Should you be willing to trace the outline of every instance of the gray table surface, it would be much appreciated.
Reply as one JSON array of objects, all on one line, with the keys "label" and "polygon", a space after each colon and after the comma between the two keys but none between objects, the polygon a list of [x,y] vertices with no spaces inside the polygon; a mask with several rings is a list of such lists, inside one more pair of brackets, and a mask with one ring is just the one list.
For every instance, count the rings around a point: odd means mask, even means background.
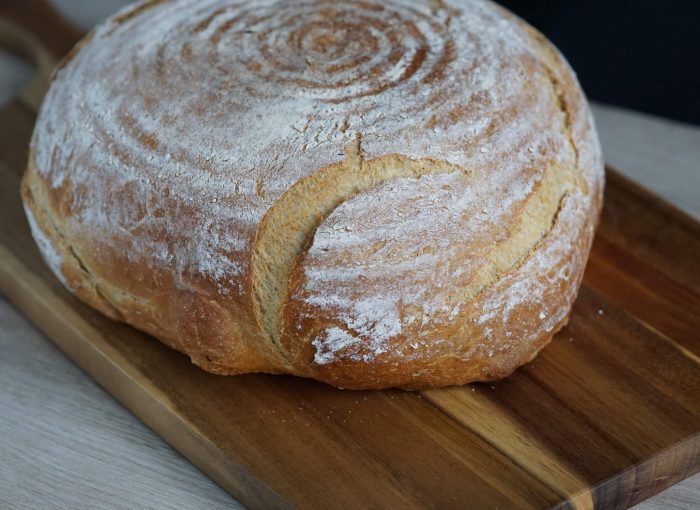
[{"label": "gray table surface", "polygon": [[[68,359],[18,311],[0,297],[0,508],[33,509],[123,509],[142,508],[165,509],[187,508],[234,509],[243,507],[175,451],[117,402]],[[594,113],[608,163],[700,219],[700,128],[601,105],[594,105]],[[636,506],[636,510],[700,508],[700,473]],[[126,2],[122,0],[53,0],[73,22],[86,27]],[[31,67],[0,51],[0,103],[9,99],[28,79]]]}]

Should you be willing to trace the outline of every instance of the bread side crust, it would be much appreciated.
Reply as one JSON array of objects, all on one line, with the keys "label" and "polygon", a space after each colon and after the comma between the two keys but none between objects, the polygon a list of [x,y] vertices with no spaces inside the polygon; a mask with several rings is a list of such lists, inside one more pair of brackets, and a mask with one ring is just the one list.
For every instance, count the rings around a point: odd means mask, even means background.
[{"label": "bread side crust", "polygon": [[[129,323],[190,356],[194,363],[211,372],[226,374],[253,372],[289,373],[315,378],[344,388],[380,388],[392,386],[414,389],[500,378],[534,357],[565,323],[579,286],[602,202],[602,158],[588,106],[571,70],[558,52],[538,33],[506,12],[505,16],[521,26],[536,47],[539,60],[546,65],[552,103],[558,105],[565,127],[561,135],[570,141],[572,165],[548,168],[528,198],[504,228],[508,239],[498,244],[472,282],[453,291],[453,302],[462,305],[459,313],[424,337],[425,352],[407,352],[413,338],[408,334],[398,336],[386,355],[360,360],[340,357],[331,363],[318,364],[317,333],[340,323],[344,310],[318,311],[309,319],[303,288],[310,250],[318,227],[343,203],[371,193],[390,180],[459,171],[469,178],[473,170],[428,155],[420,160],[409,154],[387,154],[363,160],[360,132],[341,161],[322,166],[297,181],[271,203],[256,226],[249,251],[232,261],[249,269],[237,283],[243,290],[237,295],[196,274],[174,272],[172,264],[164,267],[133,256],[128,235],[108,244],[75,228],[76,197],[82,184],[68,178],[57,187],[47,176],[48,168],[39,169],[33,152],[21,187],[26,208],[60,259],[60,272],[67,287],[82,301],[115,319]],[[541,302],[520,304],[506,318],[495,315],[483,319],[517,289],[536,283],[544,290]],[[568,249],[538,263],[538,256],[565,238]],[[347,188],[330,190],[318,189],[334,171]],[[548,282],[550,272],[567,270],[566,284]],[[167,2],[154,1],[135,14],[142,17],[149,9]],[[154,240],[169,245],[174,242],[166,232]],[[84,42],[64,65],[68,66],[89,42]],[[330,193],[332,200],[319,201],[317,193]],[[114,22],[127,23],[133,15]],[[346,180],[354,175],[360,183]],[[355,282],[359,293],[363,282]],[[547,309],[546,322],[540,315]]]}]

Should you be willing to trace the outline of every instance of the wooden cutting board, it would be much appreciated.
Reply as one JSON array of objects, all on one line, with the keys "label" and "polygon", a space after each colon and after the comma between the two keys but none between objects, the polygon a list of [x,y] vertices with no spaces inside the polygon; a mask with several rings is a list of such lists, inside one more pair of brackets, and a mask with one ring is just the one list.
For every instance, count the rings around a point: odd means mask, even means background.
[{"label": "wooden cutting board", "polygon": [[25,94],[23,99],[0,109],[0,291],[30,317],[64,352],[143,421],[243,503],[256,508],[626,508],[700,470],[700,224],[609,169],[603,216],[579,297],[569,324],[536,360],[500,382],[420,392],[385,391],[375,392],[340,391],[313,381],[283,376],[256,375],[229,377],[211,375],[191,365],[188,359],[129,327],[112,321],[78,303],[48,271],[31,239],[19,197],[19,181],[26,162],[37,94]]}]

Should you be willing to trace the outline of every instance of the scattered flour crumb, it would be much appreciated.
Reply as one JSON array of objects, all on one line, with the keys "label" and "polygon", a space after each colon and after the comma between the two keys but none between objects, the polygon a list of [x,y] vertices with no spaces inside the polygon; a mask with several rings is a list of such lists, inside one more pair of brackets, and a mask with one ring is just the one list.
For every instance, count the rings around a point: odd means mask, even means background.
[{"label": "scattered flour crumb", "polygon": [[317,364],[325,364],[330,363],[336,359],[336,353],[351,346],[356,345],[360,342],[360,339],[351,335],[343,329],[336,327],[326,329],[325,335],[318,336],[312,343],[316,350],[314,361]]}]

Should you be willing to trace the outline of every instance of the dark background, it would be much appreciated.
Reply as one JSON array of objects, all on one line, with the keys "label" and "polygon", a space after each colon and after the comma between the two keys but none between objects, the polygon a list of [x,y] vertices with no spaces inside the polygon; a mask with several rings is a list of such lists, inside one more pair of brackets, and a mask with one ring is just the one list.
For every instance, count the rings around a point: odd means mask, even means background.
[{"label": "dark background", "polygon": [[700,124],[700,0],[653,1],[609,0],[568,0],[558,1],[496,0],[541,30],[561,50],[577,73],[584,90],[591,99],[686,122]]}]

